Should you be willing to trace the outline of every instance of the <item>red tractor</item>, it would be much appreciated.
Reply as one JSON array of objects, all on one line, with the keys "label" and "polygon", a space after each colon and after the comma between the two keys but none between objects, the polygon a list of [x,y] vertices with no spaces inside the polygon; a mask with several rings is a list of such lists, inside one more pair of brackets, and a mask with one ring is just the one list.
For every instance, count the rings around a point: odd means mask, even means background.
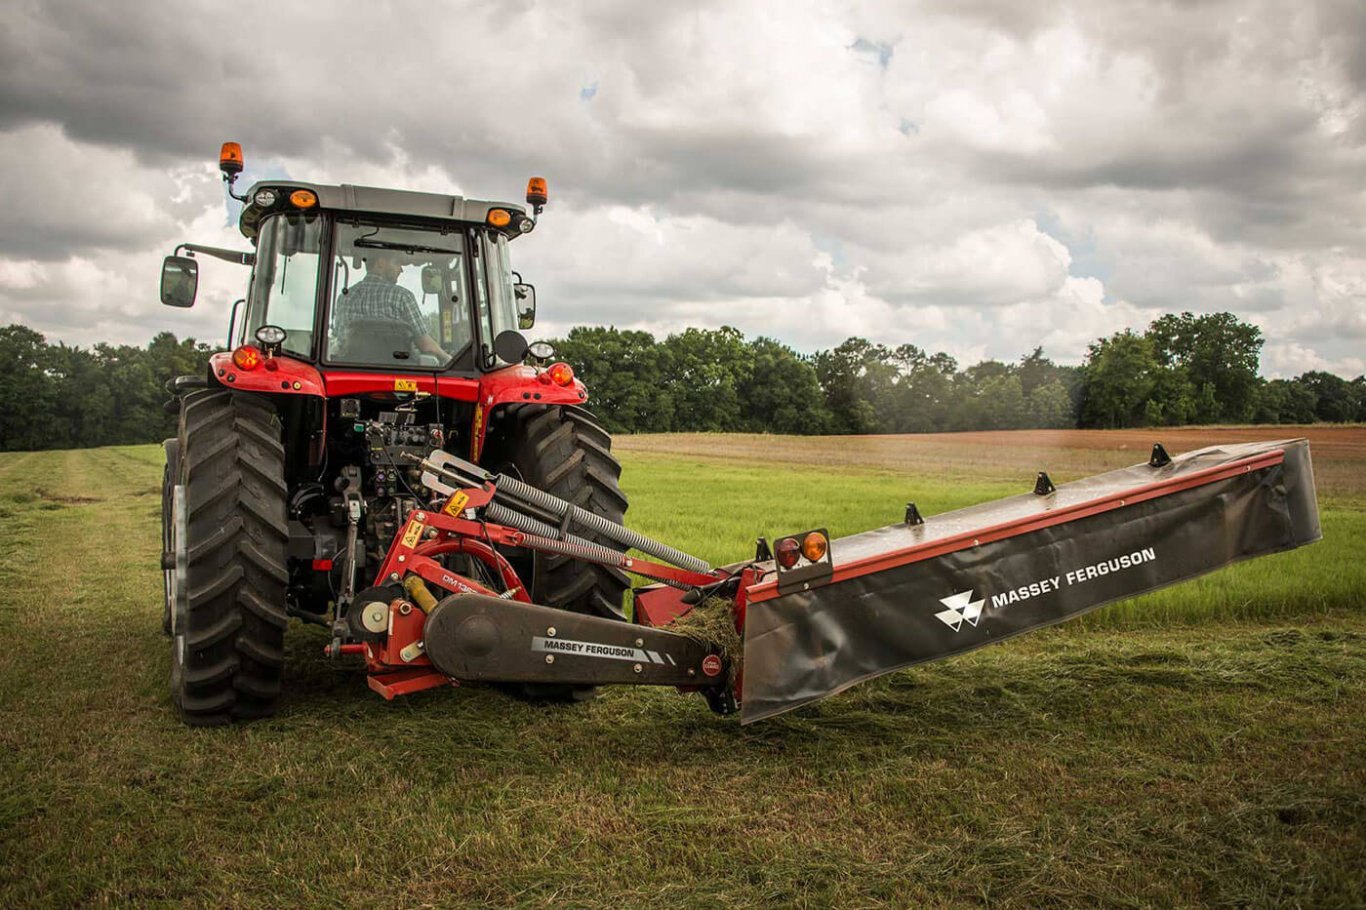
[{"label": "red tractor", "polygon": [[[1158,444],[1147,463],[1056,486],[1041,471],[1032,492],[927,518],[911,503],[897,524],[832,541],[822,528],[758,541],[753,557],[719,568],[622,526],[626,506],[609,436],[584,408],[587,392],[547,343],[528,344],[519,331],[535,321],[535,292],[509,265],[508,244],[533,228],[547,197],[544,181],[532,178],[523,206],[393,190],[266,180],[239,197],[232,183],[243,168],[240,148],[229,142],[220,162],[253,253],[182,244],[163,266],[161,296],[169,306],[193,305],[199,253],[253,267],[244,310],[230,318],[230,351],[213,355],[207,374],[173,381],[180,431],[167,442],[163,505],[164,625],[173,642],[171,683],[174,706],[188,724],[215,724],[269,715],[282,692],[285,627],[290,616],[329,628],[328,655],[363,657],[370,688],[388,698],[443,685],[487,681],[533,698],[578,699],[600,684],[661,685],[702,694],[713,711],[753,721],[787,711],[901,667],[972,650],[1237,561],[1310,543],[1321,537],[1308,446],[1303,440],[1213,447],[1172,457]],[[623,597],[631,574],[654,582],[634,590],[633,622],[623,622]]]},{"label": "red tractor", "polygon": [[[178,436],[165,442],[163,567],[166,571],[165,630],[173,639],[172,694],[181,718],[192,724],[214,724],[271,714],[282,689],[286,619],[332,625],[338,647],[351,638],[345,621],[408,515],[428,502],[419,467],[404,457],[444,448],[619,523],[627,507],[609,435],[584,407],[588,392],[547,343],[528,345],[519,332],[535,322],[535,291],[510,267],[509,244],[531,231],[547,198],[544,180],[531,179],[526,206],[396,190],[265,180],[239,196],[231,188],[244,163],[239,145],[227,143],[219,160],[230,193],[244,204],[239,227],[255,251],[237,252],[185,243],[163,264],[162,303],[186,308],[195,302],[197,253],[251,266],[248,295],[233,308],[228,352],[213,355],[207,375],[178,377],[172,388],[179,414]],[[507,547],[506,556],[536,603],[621,620],[627,575],[615,567]],[[489,576],[484,562],[453,553],[444,560],[477,580]],[[576,698],[584,687],[523,687],[529,695]]]}]

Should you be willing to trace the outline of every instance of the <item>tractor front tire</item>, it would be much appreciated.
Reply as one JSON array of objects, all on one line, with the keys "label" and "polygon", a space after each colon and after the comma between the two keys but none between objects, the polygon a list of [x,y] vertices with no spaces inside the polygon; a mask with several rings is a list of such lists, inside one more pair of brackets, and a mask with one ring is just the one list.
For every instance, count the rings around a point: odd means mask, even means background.
[{"label": "tractor front tire", "polygon": [[172,491],[171,552],[184,568],[182,589],[174,601],[171,697],[181,719],[190,725],[215,725],[272,715],[281,690],[284,658],[287,528],[284,454],[276,412],[269,402],[256,395],[219,389],[189,393],[182,401],[178,446],[177,487]]}]

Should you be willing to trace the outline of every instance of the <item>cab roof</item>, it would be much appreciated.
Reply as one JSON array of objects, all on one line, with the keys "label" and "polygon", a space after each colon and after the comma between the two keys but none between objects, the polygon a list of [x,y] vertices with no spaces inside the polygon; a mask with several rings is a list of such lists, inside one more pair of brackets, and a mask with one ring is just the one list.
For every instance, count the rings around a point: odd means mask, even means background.
[{"label": "cab roof", "polygon": [[[255,239],[260,221],[268,212],[282,209],[278,205],[266,211],[252,201],[258,190],[269,188],[281,191],[282,198],[297,189],[308,189],[317,195],[319,209],[377,215],[406,216],[430,220],[466,223],[484,223],[491,208],[500,208],[516,214],[525,215],[525,206],[506,202],[476,200],[458,196],[344,184],[331,185],[285,180],[262,180],[253,185],[247,194],[248,202],[239,218],[239,228],[245,237]],[[521,232],[511,231],[509,237],[516,236]]]}]

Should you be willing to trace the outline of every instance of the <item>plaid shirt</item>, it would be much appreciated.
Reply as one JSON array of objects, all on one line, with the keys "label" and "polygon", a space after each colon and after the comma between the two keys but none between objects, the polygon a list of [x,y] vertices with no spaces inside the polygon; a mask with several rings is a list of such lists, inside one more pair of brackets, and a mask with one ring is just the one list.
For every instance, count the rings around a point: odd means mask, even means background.
[{"label": "plaid shirt", "polygon": [[417,305],[413,294],[406,289],[372,274],[367,274],[363,279],[339,295],[332,311],[332,329],[334,337],[345,343],[347,325],[356,320],[372,319],[387,320],[406,324],[412,327],[417,339],[429,334],[428,326]]}]

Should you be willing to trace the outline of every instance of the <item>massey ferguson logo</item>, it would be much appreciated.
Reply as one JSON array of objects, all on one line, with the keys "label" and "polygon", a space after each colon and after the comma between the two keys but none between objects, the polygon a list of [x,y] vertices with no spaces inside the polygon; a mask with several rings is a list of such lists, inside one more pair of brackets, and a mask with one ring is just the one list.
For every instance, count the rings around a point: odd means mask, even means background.
[{"label": "massey ferguson logo", "polygon": [[972,601],[973,590],[967,590],[939,600],[947,609],[935,614],[937,618],[957,632],[965,620],[974,627],[978,624],[986,598]]},{"label": "massey ferguson logo", "polygon": [[[1123,555],[1067,571],[1061,574],[1036,580],[1002,592],[989,595],[991,608],[998,609],[1039,598],[1047,598],[1066,588],[1086,584],[1109,575],[1124,572],[1157,561],[1156,548],[1148,547]],[[965,622],[974,628],[979,624],[988,595],[976,601],[972,600],[974,590],[967,590],[939,600],[947,608],[933,615],[957,633]],[[1052,609],[1046,600],[1038,609]]]}]

